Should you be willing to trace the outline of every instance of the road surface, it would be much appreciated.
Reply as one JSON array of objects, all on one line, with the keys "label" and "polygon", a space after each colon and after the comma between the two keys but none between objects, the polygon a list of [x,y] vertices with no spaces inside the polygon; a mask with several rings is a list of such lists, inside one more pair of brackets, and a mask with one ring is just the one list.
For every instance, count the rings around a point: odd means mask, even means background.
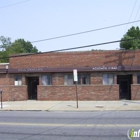
[{"label": "road surface", "polygon": [[[106,111],[84,112],[58,112],[36,111],[0,111],[0,140],[95,140],[128,140],[127,133],[129,129],[130,131],[133,127],[135,131],[140,129],[140,111]],[[140,137],[138,138],[132,138],[132,140],[135,139],[140,139]]]}]

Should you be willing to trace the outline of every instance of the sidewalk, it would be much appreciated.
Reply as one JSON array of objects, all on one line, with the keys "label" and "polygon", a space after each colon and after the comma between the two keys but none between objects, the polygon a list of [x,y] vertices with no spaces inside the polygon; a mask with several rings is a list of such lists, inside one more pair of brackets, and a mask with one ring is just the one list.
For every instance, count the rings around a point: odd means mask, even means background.
[{"label": "sidewalk", "polygon": [[76,101],[42,101],[28,100],[26,101],[15,101],[3,102],[3,107],[1,110],[1,104],[0,107],[0,111],[4,111],[21,110],[25,111],[29,110],[34,111],[94,111],[111,110],[139,110],[140,112],[140,101],[125,100],[115,101],[79,101],[78,103],[78,107],[77,109],[77,105]]}]

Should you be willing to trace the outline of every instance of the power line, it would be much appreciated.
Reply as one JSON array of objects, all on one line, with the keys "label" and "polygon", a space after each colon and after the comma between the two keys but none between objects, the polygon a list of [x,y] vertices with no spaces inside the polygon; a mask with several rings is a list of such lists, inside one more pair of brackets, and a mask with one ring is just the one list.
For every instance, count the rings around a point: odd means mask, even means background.
[{"label": "power line", "polygon": [[[136,4],[137,0],[135,0],[135,2],[131,13],[128,21],[129,22],[131,18]],[[127,25],[124,31],[125,33],[126,31],[126,30],[128,26],[129,25]]]},{"label": "power line", "polygon": [[[137,25],[139,23],[136,23],[136,27]],[[140,16],[137,18],[140,19]]]},{"label": "power line", "polygon": [[137,11],[137,12],[134,19],[135,20],[137,16],[140,9],[140,4]]},{"label": "power line", "polygon": [[[135,20],[137,16],[140,9],[140,4],[138,9],[134,20]],[[136,23],[136,27],[137,25],[139,23]],[[140,17],[137,18],[140,19]]]},{"label": "power line", "polygon": [[140,22],[140,20],[136,20],[138,21],[135,21],[124,23],[111,26],[109,26],[101,28],[90,30],[76,33],[66,35],[54,37],[40,40],[33,41],[30,43],[35,43],[45,41],[51,40],[58,39],[66,37],[75,36],[76,35],[83,34],[96,31],[103,30],[116,27],[125,25],[133,23]]},{"label": "power line", "polygon": [[[104,45],[116,43],[123,41],[129,41],[137,39],[140,39],[140,38],[135,38],[131,39],[123,40],[118,40],[114,41],[106,42],[96,44],[88,45],[77,47],[70,48],[57,50],[45,52],[37,53],[29,54],[25,54],[21,55],[23,54],[19,55],[11,56],[12,57],[19,57],[31,55],[41,54],[48,53],[52,53],[56,52],[65,51],[77,49],[86,48],[96,46]],[[0,59],[6,59],[11,57],[0,57]]]},{"label": "power line", "polygon": [[119,40],[107,42],[95,44],[83,46],[70,48],[57,50],[46,52],[42,52],[45,53],[51,53],[55,52],[66,51],[71,50],[84,48],[96,46],[104,45],[116,43],[123,41],[128,41],[137,39],[139,38],[132,38],[134,39],[120,40]]},{"label": "power line", "polygon": [[0,7],[0,9],[5,8],[19,4],[29,1],[31,0],[25,0],[27,1],[23,1],[16,3],[15,3],[8,5]]},{"label": "power line", "polygon": [[61,38],[73,36],[81,34],[90,33],[91,32],[103,30],[111,28],[115,28],[116,27],[125,25],[135,23],[140,22],[140,20],[138,20],[134,21],[125,23],[118,24],[110,26],[100,28],[86,31],[75,33],[61,36],[54,37],[40,40],[32,41],[31,42],[29,41],[31,43],[35,43],[39,42],[52,40],[56,39],[60,39]]}]

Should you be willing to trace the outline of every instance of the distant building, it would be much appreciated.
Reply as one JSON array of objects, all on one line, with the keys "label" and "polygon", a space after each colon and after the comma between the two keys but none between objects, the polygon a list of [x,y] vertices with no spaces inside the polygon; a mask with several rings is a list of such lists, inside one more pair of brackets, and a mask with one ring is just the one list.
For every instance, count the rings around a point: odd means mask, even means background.
[{"label": "distant building", "polygon": [[6,101],[31,100],[75,100],[75,84],[73,80],[73,69],[77,69],[78,73],[78,94],[79,100],[118,100],[122,99],[135,100],[140,100],[140,50],[130,51],[132,50],[118,50],[116,51],[96,51],[74,52],[60,52],[52,53],[28,54],[11,56],[9,64],[0,64],[0,87],[3,91],[3,100]]}]

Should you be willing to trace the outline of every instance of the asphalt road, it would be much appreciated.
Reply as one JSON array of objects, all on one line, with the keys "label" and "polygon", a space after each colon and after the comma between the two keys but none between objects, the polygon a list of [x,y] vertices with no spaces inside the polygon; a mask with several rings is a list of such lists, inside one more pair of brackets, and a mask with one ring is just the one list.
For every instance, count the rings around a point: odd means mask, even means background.
[{"label": "asphalt road", "polygon": [[[140,111],[108,111],[86,112],[56,112],[36,111],[0,111],[0,140],[95,140],[128,140],[127,134],[128,130],[134,128],[134,130],[139,130],[140,128]],[[132,138],[132,140],[135,139],[140,139],[140,137],[138,138]]]}]

